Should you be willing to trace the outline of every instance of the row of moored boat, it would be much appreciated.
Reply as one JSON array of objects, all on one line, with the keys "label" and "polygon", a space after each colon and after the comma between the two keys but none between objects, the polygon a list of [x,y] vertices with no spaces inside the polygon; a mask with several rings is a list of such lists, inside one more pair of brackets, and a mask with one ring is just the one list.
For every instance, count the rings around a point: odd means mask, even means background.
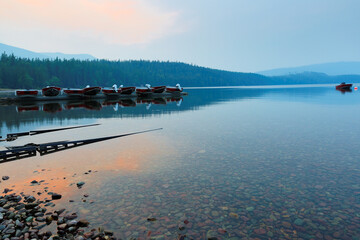
[{"label": "row of moored boat", "polygon": [[106,96],[113,96],[130,95],[136,92],[137,95],[148,95],[154,93],[181,93],[184,89],[179,85],[181,84],[177,84],[173,87],[165,86],[157,86],[153,87],[148,84],[145,85],[145,87],[126,87],[122,86],[118,87],[115,83],[111,88],[93,87],[87,86],[83,89],[67,88],[63,89],[59,87],[53,86],[48,86],[40,90],[16,90],[15,95],[19,97],[35,97],[41,95],[48,97],[54,97],[63,94],[69,96],[75,96],[79,97],[84,96],[95,96],[102,92]]}]

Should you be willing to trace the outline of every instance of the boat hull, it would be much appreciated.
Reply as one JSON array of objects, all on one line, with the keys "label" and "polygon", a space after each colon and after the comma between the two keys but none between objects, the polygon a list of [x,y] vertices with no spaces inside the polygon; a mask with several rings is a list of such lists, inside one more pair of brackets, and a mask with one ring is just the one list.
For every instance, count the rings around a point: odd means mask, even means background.
[{"label": "boat hull", "polygon": [[162,93],[166,90],[166,86],[155,86],[157,87],[152,87],[152,92],[155,93]]},{"label": "boat hull", "polygon": [[42,89],[42,93],[44,96],[51,97],[58,96],[60,94],[61,90],[61,88],[59,87],[47,87]]},{"label": "boat hull", "polygon": [[341,90],[347,90],[351,89],[352,85],[353,84],[339,84],[341,85],[337,85],[336,88],[336,89]]},{"label": "boat hull", "polygon": [[121,89],[121,94],[124,95],[130,95],[137,89],[134,87],[124,87],[122,88]]},{"label": "boat hull", "polygon": [[103,94],[107,96],[118,96],[122,93],[121,89],[120,89],[116,91],[113,89],[102,89]]},{"label": "boat hull", "polygon": [[83,91],[83,95],[86,96],[94,96],[98,94],[99,92],[100,94],[101,88],[102,87],[86,87],[88,88],[84,88]]},{"label": "boat hull", "polygon": [[33,97],[36,97],[38,95],[39,91],[37,90],[17,90],[16,89],[15,94],[18,97],[24,98],[31,97],[29,98]]},{"label": "boat hull", "polygon": [[152,89],[150,88],[136,88],[136,93],[139,95],[148,95],[152,93]]},{"label": "boat hull", "polygon": [[83,90],[81,89],[64,89],[63,92],[69,96],[72,97],[78,97],[83,96]]},{"label": "boat hull", "polygon": [[166,92],[171,93],[179,93],[183,91],[183,88],[173,87],[166,87]]}]

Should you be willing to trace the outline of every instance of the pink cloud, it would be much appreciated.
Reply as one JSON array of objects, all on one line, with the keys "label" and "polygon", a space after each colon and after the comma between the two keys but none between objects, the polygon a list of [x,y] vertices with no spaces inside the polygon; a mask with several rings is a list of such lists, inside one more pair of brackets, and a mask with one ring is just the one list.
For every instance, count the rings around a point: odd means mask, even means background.
[{"label": "pink cloud", "polygon": [[158,7],[150,6],[149,1],[141,0],[8,0],[0,0],[0,27],[9,26],[18,29],[18,31],[26,30],[27,32],[32,29],[35,33],[42,32],[46,32],[50,38],[57,35],[68,34],[73,36],[77,36],[107,43],[128,45],[132,44],[147,43],[159,38],[176,33],[177,33],[176,23],[179,13],[175,11],[166,11]]}]

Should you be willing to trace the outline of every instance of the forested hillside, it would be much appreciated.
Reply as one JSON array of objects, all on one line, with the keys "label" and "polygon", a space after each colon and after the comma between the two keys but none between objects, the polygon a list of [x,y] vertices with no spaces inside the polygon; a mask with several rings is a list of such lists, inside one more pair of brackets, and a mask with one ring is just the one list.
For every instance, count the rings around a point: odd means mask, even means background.
[{"label": "forested hillside", "polygon": [[71,60],[62,60],[58,59],[52,60],[33,60],[18,58],[12,55],[2,54],[0,62],[0,86],[3,88],[34,88],[42,87],[46,85],[55,85],[65,87],[83,87],[88,84],[90,85],[111,86],[115,83],[119,85],[134,85],[138,86],[148,83],[155,85],[161,84],[172,85],[179,83],[184,86],[220,86],[239,85],[266,84],[267,78],[261,75],[256,74],[238,73],[216,70],[194,66],[188,64],[172,62],[146,61],[114,61],[100,60],[82,61],[73,59]]},{"label": "forested hillside", "polygon": [[[218,70],[176,62],[142,61],[119,61],[97,60],[62,60],[58,59],[52,60],[47,60],[20,58],[10,55],[2,54],[0,61],[0,88],[40,88],[49,85],[54,85],[62,87],[77,87],[82,88],[87,85],[111,86],[115,83],[118,84],[138,86],[148,83],[152,85],[174,85],[179,82],[182,86],[190,87],[197,86],[235,86],[279,84],[322,83],[330,83],[343,81],[342,76],[330,77],[324,74],[293,75],[278,77],[266,77],[258,74],[233,72]],[[353,79],[360,79],[356,74]]]}]

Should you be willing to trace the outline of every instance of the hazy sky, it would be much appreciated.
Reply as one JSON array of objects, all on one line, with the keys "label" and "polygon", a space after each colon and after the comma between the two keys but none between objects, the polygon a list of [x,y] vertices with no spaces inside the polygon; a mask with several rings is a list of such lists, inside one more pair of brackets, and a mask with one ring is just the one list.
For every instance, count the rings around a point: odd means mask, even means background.
[{"label": "hazy sky", "polygon": [[179,61],[214,68],[244,72],[253,72],[281,67],[287,67],[335,61],[360,61],[360,0],[354,0],[0,0],[0,43],[6,44],[39,52],[87,53],[99,58],[112,59],[139,59]]}]

